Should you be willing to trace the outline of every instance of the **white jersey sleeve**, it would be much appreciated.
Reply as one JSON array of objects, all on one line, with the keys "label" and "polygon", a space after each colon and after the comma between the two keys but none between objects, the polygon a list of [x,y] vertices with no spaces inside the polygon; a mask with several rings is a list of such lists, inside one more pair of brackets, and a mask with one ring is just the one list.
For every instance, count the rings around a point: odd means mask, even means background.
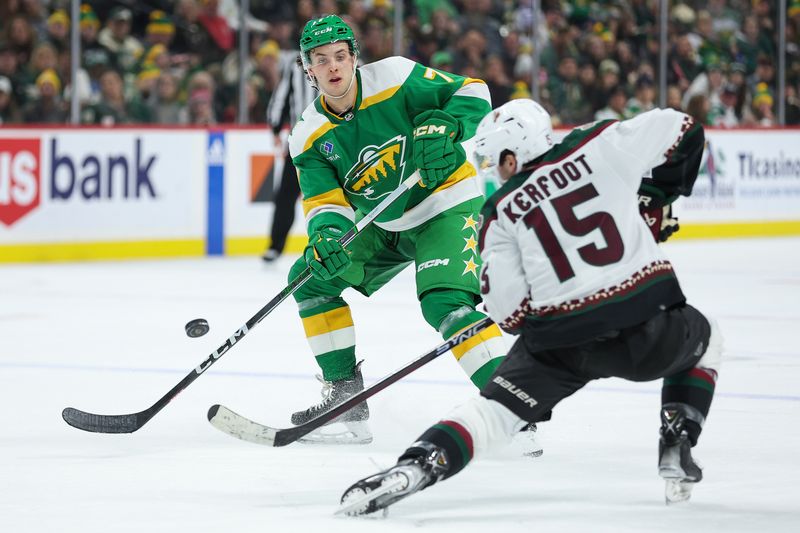
[{"label": "white jersey sleeve", "polygon": [[671,151],[681,140],[684,132],[688,130],[693,121],[688,115],[671,109],[654,109],[627,120],[613,124],[602,132],[597,141],[602,144],[608,160],[627,165],[626,172],[619,174],[626,178],[632,188],[637,189],[643,175],[666,161]]}]

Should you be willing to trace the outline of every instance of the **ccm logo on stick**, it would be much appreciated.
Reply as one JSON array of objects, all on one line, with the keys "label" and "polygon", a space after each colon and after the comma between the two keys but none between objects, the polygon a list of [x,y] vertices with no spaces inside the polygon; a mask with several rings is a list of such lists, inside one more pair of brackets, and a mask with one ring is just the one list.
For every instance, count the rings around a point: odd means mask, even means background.
[{"label": "ccm logo on stick", "polygon": [[0,221],[9,227],[40,204],[40,139],[1,139],[0,144]]}]

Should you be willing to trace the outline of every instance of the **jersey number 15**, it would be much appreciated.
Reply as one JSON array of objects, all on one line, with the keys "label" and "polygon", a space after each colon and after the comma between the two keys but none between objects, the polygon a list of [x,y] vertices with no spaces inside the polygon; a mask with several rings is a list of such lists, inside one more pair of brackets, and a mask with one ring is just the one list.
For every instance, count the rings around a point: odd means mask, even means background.
[{"label": "jersey number 15", "polygon": [[[608,212],[600,211],[579,219],[574,212],[575,207],[600,195],[592,184],[588,184],[576,190],[551,200],[551,204],[555,210],[560,224],[567,233],[577,237],[584,236],[598,228],[606,242],[605,248],[598,248],[594,242],[577,248],[580,258],[590,265],[601,266],[617,263],[624,255],[624,246],[622,238],[613,217]],[[549,259],[560,282],[564,282],[574,277],[575,273],[559,241],[553,228],[541,208],[537,206],[523,217],[526,226],[534,231]]]}]

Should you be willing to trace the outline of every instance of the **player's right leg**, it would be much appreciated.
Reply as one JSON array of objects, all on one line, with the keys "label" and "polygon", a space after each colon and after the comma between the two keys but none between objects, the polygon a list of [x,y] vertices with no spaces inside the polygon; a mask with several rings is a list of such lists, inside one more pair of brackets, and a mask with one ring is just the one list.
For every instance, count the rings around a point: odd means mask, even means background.
[{"label": "player's right leg", "polygon": [[367,514],[383,509],[411,495],[460,472],[473,458],[475,454],[508,442],[527,423],[498,402],[482,398],[475,398],[453,410],[447,417],[428,429],[400,456],[396,465],[386,470],[357,481],[343,493],[339,512],[353,516]]},{"label": "player's right leg", "polygon": [[[292,424],[302,424],[324,413],[364,388],[360,367],[356,362],[355,330],[350,308],[341,296],[345,288],[352,287],[368,297],[411,262],[409,258],[393,249],[391,235],[373,225],[366,228],[348,247],[353,262],[343,274],[328,281],[322,281],[312,277],[294,293],[309,345],[322,373],[320,380],[323,384],[322,401],[306,409],[292,413]],[[362,402],[336,420],[345,423],[347,432],[334,433],[320,430],[311,434],[317,438],[304,437],[303,442],[315,441],[337,444],[371,442],[371,436],[365,422],[369,417],[367,402]],[[301,257],[293,266],[289,274],[289,280],[295,279],[306,267],[305,260]]]},{"label": "player's right leg", "polygon": [[[324,282],[312,277],[294,293],[308,343],[322,372],[318,378],[323,385],[321,401],[292,414],[291,422],[296,425],[307,422],[328,411],[351,396],[363,390],[363,380],[355,354],[355,331],[350,308],[341,296],[342,291],[349,285],[339,278]],[[337,419],[345,424],[346,431],[332,434],[330,438],[323,438],[329,434],[319,430],[306,440],[314,441],[316,435],[321,442],[354,443],[369,443],[373,437],[364,423],[369,417],[369,409],[364,401]],[[305,261],[301,256],[289,272],[289,280],[293,279],[307,267]]]},{"label": "player's right leg", "polygon": [[697,443],[710,409],[723,352],[723,340],[718,326],[715,321],[707,319],[694,308],[687,306],[683,314],[688,328],[708,332],[702,335],[699,344],[694,335],[687,335],[688,344],[685,356],[686,368],[665,378],[662,389],[661,425],[659,444],[659,475],[667,481],[665,493],[667,504],[689,500],[693,484],[702,480],[702,470],[693,457],[691,450]]}]

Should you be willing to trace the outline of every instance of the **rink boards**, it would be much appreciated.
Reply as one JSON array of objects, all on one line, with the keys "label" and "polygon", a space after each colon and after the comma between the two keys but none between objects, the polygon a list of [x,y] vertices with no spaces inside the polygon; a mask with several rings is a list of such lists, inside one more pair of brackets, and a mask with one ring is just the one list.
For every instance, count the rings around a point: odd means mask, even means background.
[{"label": "rink boards", "polygon": [[[202,129],[135,128],[10,128],[0,130],[0,262],[257,254],[265,249],[276,189],[283,164],[270,131],[259,128]],[[679,238],[800,235],[800,129],[761,130],[708,130],[707,147],[693,197],[677,201],[676,208],[682,227]],[[287,248],[299,252],[305,241],[302,215],[298,213]]]}]

